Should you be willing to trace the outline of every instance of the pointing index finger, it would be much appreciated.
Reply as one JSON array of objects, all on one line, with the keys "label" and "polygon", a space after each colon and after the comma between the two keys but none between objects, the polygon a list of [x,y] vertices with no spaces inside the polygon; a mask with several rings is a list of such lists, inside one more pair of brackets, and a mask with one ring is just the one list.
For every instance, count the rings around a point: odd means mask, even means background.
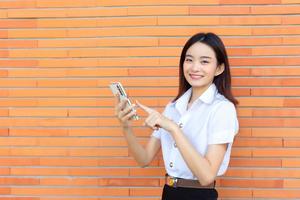
[{"label": "pointing index finger", "polygon": [[137,101],[136,100],[137,105],[149,114],[153,112],[153,109],[150,108],[142,104]]}]

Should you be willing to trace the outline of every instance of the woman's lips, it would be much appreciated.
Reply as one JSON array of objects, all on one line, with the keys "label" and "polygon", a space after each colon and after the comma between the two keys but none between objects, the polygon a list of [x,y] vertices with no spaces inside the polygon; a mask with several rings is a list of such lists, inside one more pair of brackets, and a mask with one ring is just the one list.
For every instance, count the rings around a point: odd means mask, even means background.
[{"label": "woman's lips", "polygon": [[190,79],[199,79],[203,78],[203,75],[194,74],[190,74],[188,75],[192,78]]}]

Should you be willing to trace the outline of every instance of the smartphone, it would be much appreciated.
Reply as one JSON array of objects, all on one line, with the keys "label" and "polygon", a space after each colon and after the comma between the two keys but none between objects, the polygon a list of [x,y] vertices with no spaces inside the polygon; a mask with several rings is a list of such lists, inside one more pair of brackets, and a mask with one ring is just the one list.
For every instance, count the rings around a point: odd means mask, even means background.
[{"label": "smartphone", "polygon": [[[127,101],[127,106],[133,105],[132,104],[128,97],[127,96],[127,95],[124,88],[120,82],[112,82],[109,86],[112,92],[115,96],[118,94],[120,99],[121,100],[126,99]],[[138,120],[139,118],[139,116],[137,115],[135,115],[131,118],[134,120]],[[132,110],[135,111],[135,109]]]}]

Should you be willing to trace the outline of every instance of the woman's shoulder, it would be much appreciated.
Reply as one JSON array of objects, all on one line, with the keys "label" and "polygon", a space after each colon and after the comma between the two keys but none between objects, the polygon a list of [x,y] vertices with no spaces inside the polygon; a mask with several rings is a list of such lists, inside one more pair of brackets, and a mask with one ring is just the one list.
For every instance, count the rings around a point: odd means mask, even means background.
[{"label": "woman's shoulder", "polygon": [[224,96],[222,94],[218,93],[217,93],[216,97],[213,103],[213,107],[216,109],[213,109],[218,111],[222,110],[229,110],[236,111],[235,105]]}]

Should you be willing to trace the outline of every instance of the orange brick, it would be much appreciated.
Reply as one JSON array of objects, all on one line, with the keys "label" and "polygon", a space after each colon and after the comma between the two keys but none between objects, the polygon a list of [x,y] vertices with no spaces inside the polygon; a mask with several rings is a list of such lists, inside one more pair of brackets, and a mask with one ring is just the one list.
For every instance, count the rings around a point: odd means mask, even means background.
[{"label": "orange brick", "polygon": [[100,27],[126,26],[153,26],[157,25],[157,21],[156,17],[132,17],[124,18],[126,17],[122,17],[120,18],[102,18],[97,20],[97,26]]},{"label": "orange brick", "polygon": [[261,86],[259,87],[266,86],[299,86],[300,84],[300,83],[299,79],[290,77],[288,78],[280,78],[274,77],[270,78],[260,77],[256,78],[242,77],[241,78],[237,77],[233,77],[232,80],[232,84],[235,86]]},{"label": "orange brick", "polygon": [[15,158],[10,157],[6,158],[0,158],[1,167],[2,166],[35,166],[39,165],[40,161],[39,162],[39,158]]},{"label": "orange brick", "polygon": [[253,197],[256,198],[281,198],[296,199],[300,198],[300,193],[298,189],[296,190],[271,190],[273,189],[268,190],[264,189],[266,190],[254,190],[253,193]]},{"label": "orange brick", "polygon": [[228,187],[247,188],[249,187],[254,188],[283,188],[283,180],[270,180],[252,179],[248,180],[244,179],[233,179],[235,180],[229,179],[221,179],[220,182],[220,186],[223,187]]},{"label": "orange brick", "polygon": [[252,177],[252,170],[248,169],[231,168],[230,168],[229,168],[224,176],[225,177],[239,177],[248,178]]},{"label": "orange brick", "polygon": [[128,156],[128,150],[125,148],[91,148],[77,149],[73,148],[75,149],[71,149],[68,151],[70,156],[98,156],[109,157],[113,157]]},{"label": "orange brick", "polygon": [[252,151],[251,149],[239,148],[234,146],[233,150],[232,148],[231,156],[234,157],[251,157],[252,155]]},{"label": "orange brick", "polygon": [[281,0],[282,4],[290,4],[299,3],[299,0]]},{"label": "orange brick", "polygon": [[253,112],[253,116],[267,116],[272,117],[270,116],[277,117],[295,117],[300,116],[300,112],[299,109],[290,109],[284,108],[286,109],[254,109]]},{"label": "orange brick", "polygon": [[21,13],[19,9],[11,9],[7,11],[7,16],[10,18],[41,18],[58,17],[67,17],[66,10],[60,9],[23,9]]},{"label": "orange brick", "polygon": [[235,167],[265,167],[263,168],[272,167],[279,167],[284,166],[280,158],[276,159],[272,158],[273,159],[267,158],[269,159],[263,158],[232,158],[230,161],[230,166]]},{"label": "orange brick", "polygon": [[[24,147],[22,148],[12,148],[10,151],[10,155],[13,156],[42,156],[67,156],[68,154],[68,153],[67,149],[59,148],[46,148],[34,147],[36,148],[30,147]],[[33,172],[35,171],[30,168],[28,168],[28,172],[33,171],[32,173],[35,173]],[[51,172],[54,173],[56,172]]]},{"label": "orange brick", "polygon": [[282,166],[286,168],[290,168],[299,167],[300,165],[300,160],[296,158],[283,158],[282,161]]},{"label": "orange brick", "polygon": [[12,136],[67,136],[68,134],[68,130],[64,129],[53,129],[43,128],[45,129],[40,128],[36,128],[32,129],[28,128],[29,129],[19,128],[10,128],[9,135]]},{"label": "orange brick", "polygon": [[14,48],[33,48],[37,47],[37,41],[35,40],[9,40],[5,39],[7,40],[2,40],[0,43],[0,47],[3,48],[11,48],[9,49]]},{"label": "orange brick", "polygon": [[[7,18],[7,10],[0,10],[0,18]],[[0,32],[1,34],[1,30]]]},{"label": "orange brick", "polygon": [[28,50],[10,50],[9,52],[9,56],[15,58],[22,58],[26,57],[33,58],[37,57],[38,58],[51,57],[55,57],[59,58],[62,57],[66,57],[68,53],[66,50],[35,50],[37,49],[30,50],[26,49]]},{"label": "orange brick", "polygon": [[147,167],[149,168],[131,168],[130,171],[130,176],[162,176],[162,178],[165,174],[165,169],[163,168],[151,168]]},{"label": "orange brick", "polygon": [[190,6],[189,9],[189,14],[194,15],[243,15],[250,14],[250,7],[248,6],[236,6],[235,9],[232,9],[232,6]]},{"label": "orange brick", "polygon": [[71,176],[105,176],[109,177],[116,176],[128,176],[128,169],[124,168],[70,168],[68,171]]},{"label": "orange brick", "polygon": [[1,1],[0,3],[0,7],[3,8],[31,8],[35,7],[36,3],[36,1],[32,0],[28,0],[24,1],[22,0],[9,0],[7,1]]},{"label": "orange brick", "polygon": [[101,186],[116,186],[118,187],[123,186],[132,187],[141,186],[152,187],[159,186],[159,179],[157,178],[99,178],[98,180],[99,182],[97,183]]},{"label": "orange brick", "polygon": [[41,28],[74,28],[79,27],[77,28],[88,27],[97,27],[97,20],[95,19],[38,19],[36,23],[36,27]]},{"label": "orange brick", "polygon": [[299,24],[300,17],[296,16],[286,16],[282,17],[282,24]]},{"label": "orange brick", "polygon": [[300,28],[296,27],[298,28],[287,26],[285,27],[281,26],[279,27],[261,28],[253,28],[252,32],[254,36],[255,35],[296,35],[300,33]]},{"label": "orange brick", "polygon": [[66,10],[65,10],[67,17],[95,17],[112,16],[127,16],[127,8],[123,7],[99,7],[101,8],[96,7],[92,7],[90,8],[74,8]]},{"label": "orange brick", "polygon": [[[34,60],[25,59],[27,60],[25,60],[19,59],[17,60],[0,60],[0,67],[12,67],[10,68],[15,67],[33,67],[37,66],[38,61]],[[1,70],[0,72],[0,77],[1,75]]]},{"label": "orange brick", "polygon": [[2,106],[9,106],[7,107],[13,106],[17,107],[22,106],[35,106],[37,105],[37,101],[34,99],[13,99],[7,98],[9,99],[0,99],[0,102]]},{"label": "orange brick", "polygon": [[188,6],[180,5],[182,6],[162,6],[164,5],[158,6],[154,6],[148,5],[150,6],[136,6],[128,7],[128,15],[131,16],[142,15],[146,16],[151,15],[155,16],[166,15],[188,15],[189,11],[189,10]]},{"label": "orange brick", "polygon": [[40,182],[38,178],[10,178],[2,177],[4,178],[0,178],[0,185],[39,185],[39,181]]},{"label": "orange brick", "polygon": [[292,157],[299,156],[300,152],[296,149],[290,148],[269,148],[267,149],[254,149],[253,152],[253,156],[256,157],[288,157]]},{"label": "orange brick", "polygon": [[300,74],[300,69],[297,67],[285,67],[283,68],[255,68],[251,69],[251,74],[255,76],[294,76]]},{"label": "orange brick", "polygon": [[[282,40],[284,40],[280,37],[244,37],[240,38],[238,37],[230,38],[224,37],[222,39],[226,47],[227,46],[255,46],[253,45],[261,46],[280,45],[282,44]],[[279,59],[284,59],[282,58],[278,58],[274,57],[274,58],[269,58],[266,57],[262,58],[231,58],[231,60],[245,60],[249,61],[246,63],[253,61],[258,61],[263,62],[266,64],[270,62],[275,63],[277,63]]]},{"label": "orange brick", "polygon": [[253,128],[252,131],[252,135],[256,137],[298,137],[299,131],[297,128]]},{"label": "orange brick", "polygon": [[299,147],[300,145],[300,141],[297,139],[284,139],[284,147]]},{"label": "orange brick", "polygon": [[127,188],[91,188],[75,187],[71,187],[66,190],[66,188],[53,188],[49,187],[45,188],[24,188],[17,187],[19,188],[12,188],[11,194],[19,196],[21,195],[26,196],[30,195],[47,196],[52,196],[56,195],[64,197],[67,196],[80,196],[78,197],[85,196],[96,196],[103,195],[108,196],[106,195],[121,196],[128,195],[129,192]]},{"label": "orange brick", "polygon": [[[131,157],[116,158],[110,157],[108,158],[102,158],[98,160],[98,166],[103,167],[136,167],[138,166],[136,161]],[[156,165],[157,167],[158,163],[156,160]]]},{"label": "orange brick", "polygon": [[112,2],[108,2],[100,0],[97,0],[98,4],[96,5],[105,6],[124,6],[124,5],[128,6],[128,5],[132,6],[141,5],[169,5],[176,4],[174,5],[181,4],[190,4],[211,5],[218,4],[218,1],[216,0],[204,0],[200,2],[196,0],[175,0],[171,2],[166,2],[158,0],[146,0],[140,1],[132,0],[125,2],[121,0],[116,0]]},{"label": "orange brick", "polygon": [[36,6],[39,7],[43,8],[44,7],[48,8],[51,7],[65,7],[63,8],[70,7],[85,7],[96,6],[96,4],[95,0],[74,0],[72,1],[68,0],[64,1],[56,0],[45,0],[41,1],[37,1]]},{"label": "orange brick", "polygon": [[65,70],[61,70],[57,69],[56,70],[40,69],[25,69],[27,70],[21,69],[17,69],[13,70],[10,70],[8,76],[11,77],[44,77],[42,78],[49,77],[65,77],[66,73],[66,71]]},{"label": "orange brick", "polygon": [[37,140],[33,138],[34,139],[30,138],[17,138],[10,137],[6,138],[0,138],[0,146],[36,146],[37,144]]},{"label": "orange brick", "polygon": [[98,184],[98,179],[96,178],[79,178],[76,177],[72,178],[41,178],[40,181],[40,185],[47,186],[97,186]]},{"label": "orange brick", "polygon": [[290,99],[285,99],[284,101],[284,105],[288,107],[300,107],[300,103],[299,99],[295,98],[294,99],[292,98]]},{"label": "orange brick", "polygon": [[116,127],[112,128],[108,128],[103,127],[99,128],[77,128],[69,129],[68,131],[70,136],[76,136],[74,137],[83,136],[122,136],[122,132],[121,128]]},{"label": "orange brick", "polygon": [[[11,29],[7,31],[8,37],[9,38],[48,38],[63,38],[67,36],[67,32],[66,30],[48,29],[39,29],[35,30],[29,29]],[[45,49],[44,51],[46,51]]]},{"label": "orange brick", "polygon": [[300,6],[296,5],[282,5],[280,6],[272,5],[270,6],[252,6],[251,9],[251,13],[254,14],[261,14],[265,15],[270,14],[298,14]]},{"label": "orange brick", "polygon": [[38,66],[42,68],[62,68],[66,67],[70,68],[81,67],[85,66],[94,67],[98,66],[98,60],[95,58],[70,58],[72,59],[65,58],[53,59],[49,58],[51,59],[42,59],[38,61]]},{"label": "orange brick", "polygon": [[63,158],[65,157],[60,158],[42,157],[40,158],[39,159],[39,165],[42,166],[56,166],[65,167],[69,166],[74,167],[81,167],[85,166],[88,167],[92,167],[97,166],[97,159],[89,158]]},{"label": "orange brick", "polygon": [[142,196],[140,195],[147,196],[158,196],[162,194],[162,188],[160,187],[156,188],[152,189],[154,188],[130,188],[130,196]]},{"label": "orange brick", "polygon": [[238,98],[239,102],[239,106],[246,106],[263,107],[283,107],[284,101],[284,99],[282,98],[274,98],[260,97],[254,98],[256,97],[250,98],[248,97]]},{"label": "orange brick", "polygon": [[37,24],[35,20],[0,20],[0,28],[8,29],[9,28],[36,28],[37,26]]},{"label": "orange brick", "polygon": [[233,16],[235,17],[221,17],[220,20],[220,24],[223,25],[223,24],[226,25],[270,25],[268,24],[276,25],[281,24],[281,17],[279,16],[265,16],[261,17],[251,16],[250,17],[246,16],[239,17]]},{"label": "orange brick", "polygon": [[185,16],[181,17],[158,17],[157,20],[157,25],[163,26],[170,25],[216,25],[220,24],[220,20],[219,17],[204,17],[194,16],[190,16],[188,17]]},{"label": "orange brick", "polygon": [[[294,37],[283,37],[282,42],[284,44],[300,44],[300,38],[296,36]],[[291,58],[288,59],[292,60],[290,59],[295,60],[298,58],[295,59]]]},{"label": "orange brick", "polygon": [[225,188],[218,188],[218,192],[220,197],[225,199],[226,197],[233,198],[246,198],[251,199],[252,197],[252,190],[248,189],[243,189],[239,188],[238,190],[234,188],[235,189]]},{"label": "orange brick", "polygon": [[300,90],[299,93],[296,89],[292,88],[286,88],[280,87],[282,88],[252,88],[251,91],[251,96],[299,96],[300,94]]},{"label": "orange brick", "polygon": [[267,47],[259,48],[261,47],[257,47],[253,49],[252,50],[252,55],[298,55],[298,53],[297,48],[293,47],[273,47],[271,48]]},{"label": "orange brick", "polygon": [[11,193],[11,188],[7,187],[0,187],[0,194],[3,195],[10,195]]},{"label": "orange brick", "polygon": [[[282,2],[279,0],[261,0],[263,1],[257,0],[253,0],[255,1],[251,1],[251,4],[279,4]],[[240,0],[220,0],[220,4],[249,4],[249,2]]]},{"label": "orange brick", "polygon": [[244,138],[239,138],[235,139],[235,147],[283,147],[283,143],[282,139],[276,138],[261,139],[256,139],[250,138],[252,139]]},{"label": "orange brick", "polygon": [[0,57],[2,58],[9,57],[9,51],[5,50],[0,50]]},{"label": "orange brick", "polygon": [[3,128],[1,128],[0,131],[0,136],[8,136],[9,134],[9,129]]},{"label": "orange brick", "polygon": [[0,38],[8,38],[8,31],[6,30],[0,30]]},{"label": "orange brick", "polygon": [[10,109],[9,112],[9,116],[34,116],[39,117],[43,116],[43,117],[47,116],[51,117],[49,116],[63,117],[67,117],[67,110],[65,109],[34,109],[30,108],[26,109],[22,108],[17,108],[15,109]]},{"label": "orange brick", "polygon": [[7,109],[0,109],[0,116],[8,116],[9,114],[9,110]]},{"label": "orange brick", "polygon": [[[7,175],[11,175],[10,172],[10,168],[1,168],[0,173],[0,175],[7,176]],[[2,152],[2,149],[1,150]],[[0,193],[1,193],[1,192],[0,191]]]},{"label": "orange brick", "polygon": [[300,181],[296,179],[285,179],[283,183],[284,184],[284,188],[299,188]]}]

